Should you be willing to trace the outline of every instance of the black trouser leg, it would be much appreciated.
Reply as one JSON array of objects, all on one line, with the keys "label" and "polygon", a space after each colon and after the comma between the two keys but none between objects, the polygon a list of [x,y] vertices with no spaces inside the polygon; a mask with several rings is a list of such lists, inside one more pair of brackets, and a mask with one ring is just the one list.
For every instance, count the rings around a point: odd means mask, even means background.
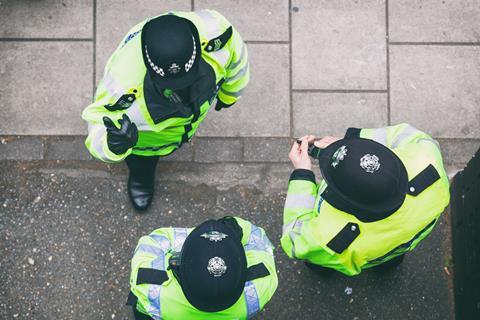
[{"label": "black trouser leg", "polygon": [[129,169],[128,192],[133,205],[137,210],[142,211],[146,210],[150,205],[153,198],[155,175],[155,171],[159,156],[140,156],[131,154],[125,160]]}]

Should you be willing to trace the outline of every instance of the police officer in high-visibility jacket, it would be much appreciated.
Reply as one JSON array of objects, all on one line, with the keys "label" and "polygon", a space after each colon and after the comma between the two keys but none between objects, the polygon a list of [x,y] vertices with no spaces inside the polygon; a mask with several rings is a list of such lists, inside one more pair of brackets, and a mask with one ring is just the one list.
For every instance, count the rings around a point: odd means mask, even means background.
[{"label": "police officer in high-visibility jacket", "polygon": [[226,217],[218,220],[209,220],[194,228],[160,228],[141,238],[135,250],[131,265],[130,285],[131,289],[127,304],[132,306],[136,319],[176,319],[226,319],[249,319],[262,310],[272,297],[278,284],[272,246],[263,229],[237,217]]},{"label": "police officer in high-visibility jacket", "polygon": [[94,102],[85,109],[81,117],[88,122],[87,148],[94,157],[103,161],[113,163],[125,160],[130,170],[128,192],[134,206],[139,212],[147,209],[152,201],[155,169],[159,156],[169,155],[191,139],[216,99],[216,110],[229,107],[239,99],[249,80],[249,66],[246,46],[235,28],[218,12],[211,10],[203,10],[196,12],[170,12],[141,22],[130,30],[108,61],[94,98]]},{"label": "police officer in high-visibility jacket", "polygon": [[[294,143],[289,156],[295,168],[291,176],[284,210],[282,246],[289,257],[303,260],[310,264],[333,269],[350,276],[359,274],[362,270],[403,258],[404,254],[414,249],[432,230],[449,201],[449,181],[443,166],[439,144],[427,134],[418,130],[407,124],[375,129],[348,129],[344,138],[326,137],[318,141],[312,136],[303,137],[300,143]],[[308,153],[318,160],[324,180],[317,185]]]}]

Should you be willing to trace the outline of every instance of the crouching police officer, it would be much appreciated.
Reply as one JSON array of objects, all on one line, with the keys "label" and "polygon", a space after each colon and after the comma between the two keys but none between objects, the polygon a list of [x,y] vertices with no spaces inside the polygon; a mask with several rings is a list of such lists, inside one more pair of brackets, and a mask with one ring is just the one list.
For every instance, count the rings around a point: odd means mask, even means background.
[{"label": "crouching police officer", "polygon": [[191,139],[216,98],[215,111],[233,105],[240,97],[249,80],[249,69],[247,49],[239,34],[223,16],[211,9],[196,12],[173,12],[143,21],[131,29],[107,62],[103,77],[98,86],[93,103],[84,110],[82,116],[88,123],[87,148],[95,158],[112,163],[125,160],[129,168],[128,194],[135,208],[140,211],[146,210],[152,201],[155,169],[159,156],[169,155]]},{"label": "crouching police officer", "polygon": [[273,247],[263,229],[237,217],[226,217],[219,220],[209,220],[194,228],[160,228],[141,238],[136,248],[131,264],[132,270],[130,280],[131,290],[127,304],[132,305],[136,319],[249,319],[259,312],[272,297],[278,285],[278,281],[273,254]]},{"label": "crouching police officer", "polygon": [[[406,252],[413,250],[431,231],[449,202],[449,181],[443,166],[439,144],[428,135],[407,124],[400,125],[375,129],[349,129],[344,138],[327,137],[318,141],[312,136],[301,138],[301,144],[294,143],[289,156],[295,168],[291,176],[284,210],[282,246],[289,257],[303,260],[309,263],[336,270],[350,276],[358,274],[364,269],[373,267],[396,259],[400,260]],[[308,153],[318,160],[324,180],[317,185]]]}]

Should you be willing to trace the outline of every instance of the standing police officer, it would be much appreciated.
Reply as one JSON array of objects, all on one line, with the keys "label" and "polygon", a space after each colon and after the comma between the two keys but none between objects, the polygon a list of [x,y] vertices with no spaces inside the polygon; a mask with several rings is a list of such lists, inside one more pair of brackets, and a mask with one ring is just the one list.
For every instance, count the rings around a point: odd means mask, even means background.
[{"label": "standing police officer", "polygon": [[[344,138],[326,137],[317,142],[313,136],[302,137],[301,144],[294,143],[289,156],[295,168],[291,174],[284,212],[284,223],[281,245],[289,257],[304,260],[312,264],[334,269],[350,276],[358,274],[365,269],[396,259],[400,262],[404,254],[414,249],[431,231],[449,202],[449,181],[443,166],[439,144],[428,135],[407,124],[400,125],[376,129],[349,129]],[[318,160],[324,180],[317,185],[308,153]]]},{"label": "standing police officer", "polygon": [[249,319],[259,312],[272,297],[278,284],[272,246],[263,229],[256,226],[242,219],[234,217],[226,217],[219,220],[209,220],[192,229],[182,228],[160,228],[141,238],[136,248],[131,265],[132,269],[130,280],[131,290],[127,304],[132,306],[136,319],[176,319]]},{"label": "standing police officer", "polygon": [[131,29],[108,61],[94,98],[94,102],[85,109],[81,117],[88,122],[89,133],[85,144],[94,157],[106,162],[120,162],[125,160],[129,168],[128,193],[135,208],[140,211],[147,209],[152,201],[155,169],[159,156],[169,155],[191,139],[216,98],[215,110],[230,107],[239,99],[249,80],[249,69],[247,49],[239,34],[223,16],[211,9],[195,12],[171,12],[143,21]]}]

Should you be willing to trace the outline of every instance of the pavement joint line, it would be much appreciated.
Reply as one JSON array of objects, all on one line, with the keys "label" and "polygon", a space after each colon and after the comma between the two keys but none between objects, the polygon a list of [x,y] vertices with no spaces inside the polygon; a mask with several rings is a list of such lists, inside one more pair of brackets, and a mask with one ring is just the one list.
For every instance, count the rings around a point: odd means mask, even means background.
[{"label": "pavement joint line", "polygon": [[293,74],[292,59],[293,61],[292,54],[293,49],[292,46],[292,0],[288,0],[288,15],[289,37],[289,91],[289,118],[290,130],[289,134],[290,138],[293,138],[294,127],[293,110]]},{"label": "pavement joint line", "polygon": [[381,90],[373,89],[293,89],[291,90],[295,93],[388,93],[388,90],[387,90],[379,89]]},{"label": "pavement joint line", "polygon": [[385,0],[385,21],[386,43],[386,75],[387,97],[387,121],[388,125],[391,125],[391,101],[390,78],[390,67],[389,44],[389,0]]},{"label": "pavement joint line", "polygon": [[0,42],[89,42],[93,41],[93,38],[0,38]]},{"label": "pavement joint line", "polygon": [[244,42],[247,44],[288,44],[291,42],[289,41],[278,41],[260,40],[245,40]]},{"label": "pavement joint line", "polygon": [[389,45],[400,46],[412,46],[416,45],[421,46],[480,46],[480,42],[400,42],[395,41],[391,42],[388,42]]},{"label": "pavement joint line", "polygon": [[93,69],[92,89],[92,93],[93,97],[95,95],[96,79],[96,32],[97,32],[96,28],[97,24],[96,21],[97,17],[96,13],[97,5],[97,0],[93,0],[93,19],[92,23],[93,23],[92,27],[93,33]]},{"label": "pavement joint line", "polygon": [[195,5],[194,0],[191,0],[191,11],[194,11],[195,9]]}]

